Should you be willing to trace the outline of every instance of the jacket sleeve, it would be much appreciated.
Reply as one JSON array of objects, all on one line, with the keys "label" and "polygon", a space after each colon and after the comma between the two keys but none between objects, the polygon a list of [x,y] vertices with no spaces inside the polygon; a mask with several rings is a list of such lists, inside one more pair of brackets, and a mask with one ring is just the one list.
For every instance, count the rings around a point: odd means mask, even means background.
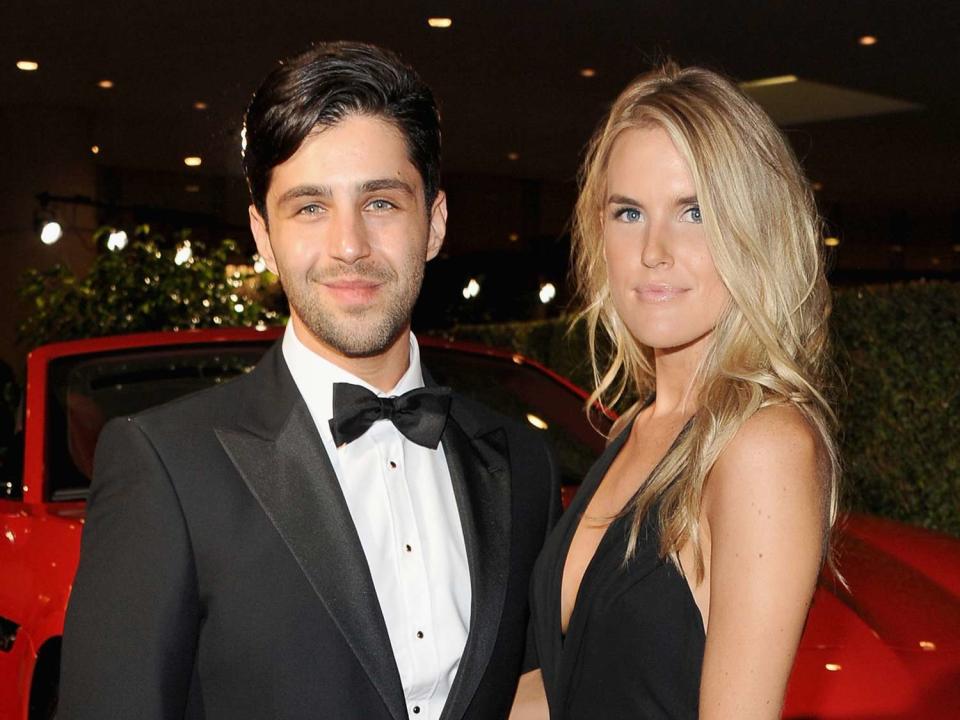
[{"label": "jacket sleeve", "polygon": [[[544,543],[562,514],[561,478],[558,464],[550,446],[544,442],[544,456],[543,471],[548,479],[548,501],[546,505],[546,532],[543,539]],[[521,668],[521,674],[541,667],[536,643],[534,613],[533,603],[531,602],[523,662]],[[534,579],[531,574],[530,591],[530,597],[532,601],[532,588]]]},{"label": "jacket sleeve", "polygon": [[195,569],[187,529],[179,500],[160,457],[135,418],[121,418],[108,423],[99,440],[78,569],[68,606],[63,643],[59,720],[126,720],[183,719],[193,670],[200,613]]}]

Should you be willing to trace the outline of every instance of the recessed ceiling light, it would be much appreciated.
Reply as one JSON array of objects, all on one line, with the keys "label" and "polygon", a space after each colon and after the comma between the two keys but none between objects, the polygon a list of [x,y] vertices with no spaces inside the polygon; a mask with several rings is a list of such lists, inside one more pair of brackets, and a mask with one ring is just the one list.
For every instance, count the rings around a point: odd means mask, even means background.
[{"label": "recessed ceiling light", "polygon": [[30,60],[20,60],[16,62],[16,67],[22,71],[28,71],[26,72],[34,71],[38,70],[39,66],[38,62]]},{"label": "recessed ceiling light", "polygon": [[199,110],[205,110],[208,108],[208,104],[202,101],[198,101],[193,104],[194,109]]},{"label": "recessed ceiling light", "polygon": [[940,258],[938,257],[932,257],[931,260],[931,264],[937,267],[940,263]]},{"label": "recessed ceiling light", "polygon": [[512,151],[506,154],[507,159],[511,161],[515,161],[519,159],[519,153],[514,151]]},{"label": "recessed ceiling light", "polygon": [[830,247],[834,247],[839,246],[840,242],[839,238],[831,236],[824,238],[824,245]]},{"label": "recessed ceiling light", "polygon": [[90,149],[91,153],[95,155],[99,154],[100,150],[100,146],[98,145],[92,145]]},{"label": "recessed ceiling light", "polygon": [[580,76],[586,78],[592,78],[596,76],[596,70],[593,68],[586,67],[588,68],[582,68],[579,72]]},{"label": "recessed ceiling light", "polygon": [[99,88],[104,89],[110,89],[114,87],[114,81],[107,79],[101,79],[97,84]]},{"label": "recessed ceiling light", "polygon": [[519,240],[519,234],[515,232],[513,232],[508,235],[509,242],[515,242]]},{"label": "recessed ceiling light", "polygon": [[429,26],[433,28],[447,28],[451,27],[453,22],[452,18],[446,17],[430,17],[427,21]]},{"label": "recessed ceiling light", "polygon": [[740,87],[746,89],[780,85],[794,83],[798,81],[798,76],[792,75],[786,75],[776,76],[747,81],[740,83]]},{"label": "recessed ceiling light", "polygon": [[877,44],[877,37],[870,35],[865,35],[858,38],[858,43],[863,46],[871,46]]},{"label": "recessed ceiling light", "polygon": [[184,187],[186,193],[196,193],[200,191],[200,186],[196,184],[189,184]]},{"label": "recessed ceiling light", "polygon": [[199,167],[202,163],[202,158],[198,156],[188,156],[183,159],[184,164],[190,167]]}]

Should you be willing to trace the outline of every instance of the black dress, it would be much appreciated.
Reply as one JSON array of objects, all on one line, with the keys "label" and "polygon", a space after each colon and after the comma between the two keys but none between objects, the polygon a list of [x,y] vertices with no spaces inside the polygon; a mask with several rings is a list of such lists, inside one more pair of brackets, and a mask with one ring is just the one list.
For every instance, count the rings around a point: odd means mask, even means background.
[{"label": "black dress", "polygon": [[701,617],[686,580],[669,560],[660,560],[655,506],[643,524],[634,559],[623,565],[630,519],[623,516],[610,524],[584,574],[566,635],[561,634],[561,582],[568,549],[579,521],[595,491],[631,431],[629,426],[612,442],[590,470],[576,497],[549,537],[536,564],[531,583],[531,620],[552,720],[648,720],[697,718],[700,676],[706,636]]}]

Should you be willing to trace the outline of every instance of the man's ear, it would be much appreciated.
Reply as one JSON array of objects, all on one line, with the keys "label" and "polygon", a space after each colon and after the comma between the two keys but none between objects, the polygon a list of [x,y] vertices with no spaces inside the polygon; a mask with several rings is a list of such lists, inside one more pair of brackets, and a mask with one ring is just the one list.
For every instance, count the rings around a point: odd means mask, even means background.
[{"label": "man's ear", "polygon": [[432,260],[439,252],[441,248],[445,237],[447,217],[447,206],[445,193],[441,190],[437,194],[432,206],[429,219],[429,230],[426,261]]},{"label": "man's ear", "polygon": [[251,232],[255,240],[258,253],[272,273],[277,274],[277,268],[270,239],[266,221],[260,214],[252,203],[248,209]]}]

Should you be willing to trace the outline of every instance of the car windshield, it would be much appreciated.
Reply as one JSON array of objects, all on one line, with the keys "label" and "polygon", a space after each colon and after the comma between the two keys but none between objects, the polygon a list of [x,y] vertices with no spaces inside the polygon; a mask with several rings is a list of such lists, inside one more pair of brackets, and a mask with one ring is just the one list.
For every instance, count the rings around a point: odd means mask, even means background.
[{"label": "car windshield", "polygon": [[[46,469],[48,500],[61,501],[85,499],[92,474],[94,450],[101,429],[110,418],[133,414],[147,408],[226,381],[251,369],[270,345],[270,341],[156,347],[61,358],[50,363],[47,417]],[[421,346],[422,361],[435,380],[545,433],[558,457],[564,483],[578,484],[605,442],[602,435],[585,420],[581,397],[540,370],[502,357],[482,355],[444,348]],[[610,422],[600,415],[600,430],[606,432]]]}]

